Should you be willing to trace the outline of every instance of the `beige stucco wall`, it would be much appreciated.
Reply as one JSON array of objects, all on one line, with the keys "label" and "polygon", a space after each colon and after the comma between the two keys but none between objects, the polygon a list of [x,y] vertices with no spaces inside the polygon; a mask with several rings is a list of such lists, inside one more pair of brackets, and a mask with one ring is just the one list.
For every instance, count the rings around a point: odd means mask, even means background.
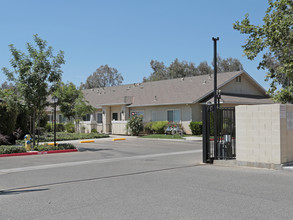
[{"label": "beige stucco wall", "polygon": [[287,163],[293,161],[293,127],[292,130],[287,128],[288,113],[291,112],[293,117],[293,105],[271,104],[273,105],[245,105],[236,107],[236,159],[238,163],[271,164],[271,166]]},{"label": "beige stucco wall", "polygon": [[236,79],[234,79],[223,87],[221,88],[221,92],[224,93],[229,93],[242,94],[259,95],[263,95],[264,92],[259,90],[243,75],[241,77],[241,82],[236,82]]},{"label": "beige stucco wall", "polygon": [[189,124],[192,120],[192,109],[190,105],[169,105],[165,106],[155,106],[139,107],[135,107],[129,108],[129,113],[132,111],[142,111],[144,112],[144,116],[143,121],[146,122],[150,122],[152,119],[152,112],[154,111],[158,112],[160,119],[160,120],[165,121],[167,120],[167,111],[170,110],[174,110],[179,109],[180,111],[181,117],[181,123],[184,129],[184,130],[187,134],[191,134],[191,131],[189,127]]},{"label": "beige stucco wall", "polygon": [[195,103],[197,104],[190,105],[192,109],[192,120],[195,121],[202,121],[202,105],[198,104],[200,103]]}]

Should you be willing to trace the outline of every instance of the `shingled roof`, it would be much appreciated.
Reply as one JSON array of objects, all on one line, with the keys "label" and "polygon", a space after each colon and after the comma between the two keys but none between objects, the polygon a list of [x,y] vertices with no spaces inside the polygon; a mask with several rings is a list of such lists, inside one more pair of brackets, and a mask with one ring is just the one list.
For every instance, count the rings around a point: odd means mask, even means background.
[{"label": "shingled roof", "polygon": [[[164,105],[187,104],[191,104],[199,102],[211,95],[213,91],[213,76],[205,75],[198,76],[157,81],[116,86],[83,90],[85,97],[93,107],[98,108],[109,105],[127,105],[130,107]],[[218,88],[220,88],[234,79],[241,74],[245,74],[250,79],[251,83],[255,84],[264,95],[265,96],[266,91],[252,78],[244,71],[239,71],[235,72],[219,73],[217,79]]]}]

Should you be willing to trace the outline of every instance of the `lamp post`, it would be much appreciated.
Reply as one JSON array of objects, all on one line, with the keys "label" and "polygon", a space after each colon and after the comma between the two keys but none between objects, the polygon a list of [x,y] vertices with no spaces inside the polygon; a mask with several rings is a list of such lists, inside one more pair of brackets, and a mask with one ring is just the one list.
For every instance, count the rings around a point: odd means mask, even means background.
[{"label": "lamp post", "polygon": [[56,108],[58,100],[59,99],[55,96],[52,97],[52,102],[54,105],[54,146],[56,146]]},{"label": "lamp post", "polygon": [[54,125],[54,108],[52,108],[51,111],[51,118],[52,128],[51,126],[52,130],[50,131],[53,131]]},{"label": "lamp post", "polygon": [[212,40],[214,41],[214,155],[216,159],[217,155],[217,138],[218,140],[217,133],[218,132],[217,125],[217,121],[218,123],[217,116],[217,42],[219,39],[219,37],[215,38],[213,36]]}]

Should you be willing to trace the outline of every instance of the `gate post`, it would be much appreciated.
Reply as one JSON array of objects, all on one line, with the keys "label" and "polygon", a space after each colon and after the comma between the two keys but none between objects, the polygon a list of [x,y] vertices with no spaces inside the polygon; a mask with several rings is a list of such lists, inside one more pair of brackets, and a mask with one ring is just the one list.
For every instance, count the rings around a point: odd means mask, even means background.
[{"label": "gate post", "polygon": [[208,153],[208,148],[207,144],[208,146],[207,137],[208,139],[207,130],[207,109],[206,105],[203,105],[202,108],[202,118],[203,122],[202,126],[203,140],[203,155],[202,153],[203,158],[201,159],[203,159],[203,163],[207,163],[208,154],[207,151]]}]

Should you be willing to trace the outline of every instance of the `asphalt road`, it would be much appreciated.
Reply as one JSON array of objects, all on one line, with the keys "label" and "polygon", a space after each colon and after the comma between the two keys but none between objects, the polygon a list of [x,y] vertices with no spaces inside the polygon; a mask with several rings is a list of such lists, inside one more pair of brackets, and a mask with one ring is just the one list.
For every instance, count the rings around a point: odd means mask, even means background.
[{"label": "asphalt road", "polygon": [[106,219],[292,219],[293,213],[293,195],[292,190],[293,172],[262,169],[225,167],[201,164],[201,142],[158,141],[127,138],[126,141],[114,142],[110,140],[100,140],[95,143],[79,144],[80,152],[72,153],[4,158],[0,158],[0,220],[13,219]]}]

